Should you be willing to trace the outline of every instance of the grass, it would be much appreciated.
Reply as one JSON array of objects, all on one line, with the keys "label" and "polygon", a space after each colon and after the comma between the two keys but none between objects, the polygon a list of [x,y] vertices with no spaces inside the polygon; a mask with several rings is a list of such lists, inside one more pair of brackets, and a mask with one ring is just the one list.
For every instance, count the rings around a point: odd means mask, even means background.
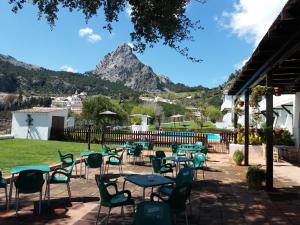
[{"label": "grass", "polygon": [[[179,129],[177,128],[190,129],[199,129],[199,126],[193,121],[186,121],[182,122],[175,122],[175,127],[173,122],[171,122],[167,124],[163,124],[160,126],[164,129],[173,128]],[[207,121],[205,121],[203,126],[202,129],[209,128],[216,128],[216,127],[213,122]],[[155,126],[153,125],[152,124],[149,128],[149,130],[155,130]]]},{"label": "grass", "polygon": [[[9,139],[7,140],[0,140],[0,169],[3,173],[4,177],[10,174],[10,169],[15,166],[23,165],[38,164],[45,164],[49,165],[59,163],[59,157],[57,151],[59,149],[64,153],[73,153],[78,159],[81,151],[88,151],[87,144],[83,143],[66,142],[56,141],[29,140],[23,139]],[[92,144],[90,149],[94,151],[98,151],[102,148],[100,145]]]}]

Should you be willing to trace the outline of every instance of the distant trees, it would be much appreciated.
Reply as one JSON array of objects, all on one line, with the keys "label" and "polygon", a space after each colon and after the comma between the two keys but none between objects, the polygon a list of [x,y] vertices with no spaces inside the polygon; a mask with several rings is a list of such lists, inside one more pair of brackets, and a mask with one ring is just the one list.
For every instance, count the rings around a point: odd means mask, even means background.
[{"label": "distant trees", "polygon": [[[128,115],[127,114],[121,107],[116,104],[112,103],[108,98],[102,96],[98,96],[96,97],[90,97],[84,100],[83,103],[81,118],[87,120],[91,120],[95,122],[97,126],[102,126],[108,125],[115,122],[116,121],[120,123],[121,123],[127,120]],[[100,115],[100,113],[106,111],[111,111],[115,113],[117,114],[115,115]]]}]

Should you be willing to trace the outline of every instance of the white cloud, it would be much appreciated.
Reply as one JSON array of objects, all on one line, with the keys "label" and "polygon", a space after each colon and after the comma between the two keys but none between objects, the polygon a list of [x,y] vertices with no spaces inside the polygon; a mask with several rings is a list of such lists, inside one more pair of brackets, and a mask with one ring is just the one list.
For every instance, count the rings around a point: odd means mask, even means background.
[{"label": "white cloud", "polygon": [[93,29],[92,29],[88,27],[84,28],[83,28],[79,30],[79,36],[82,37],[86,37],[87,39],[90,43],[94,43],[99,41],[103,39],[102,38],[99,34],[94,33]]},{"label": "white cloud", "polygon": [[134,45],[131,43],[129,42],[126,44],[132,48],[134,48]]},{"label": "white cloud", "polygon": [[84,36],[93,34],[93,29],[92,29],[88,27],[84,28],[83,28],[79,30],[79,36],[84,37]]},{"label": "white cloud", "polygon": [[69,72],[75,73],[78,71],[76,69],[72,68],[73,67],[66,65],[64,65],[60,67],[61,70]]},{"label": "white cloud", "polygon": [[87,38],[89,42],[94,43],[103,39],[102,38],[100,35],[96,34],[92,34],[87,36],[89,37]]},{"label": "white cloud", "polygon": [[243,39],[248,43],[252,44],[256,47],[269,28],[280,12],[287,0],[239,0],[233,4],[233,12],[224,11],[220,17],[215,17],[215,20],[223,27],[232,31],[232,33]]},{"label": "white cloud", "polygon": [[132,6],[129,4],[127,4],[126,7],[126,9],[125,9],[128,16],[131,17],[132,10]]},{"label": "white cloud", "polygon": [[234,68],[237,70],[242,68],[250,58],[248,58],[246,59],[241,62],[234,65]]}]

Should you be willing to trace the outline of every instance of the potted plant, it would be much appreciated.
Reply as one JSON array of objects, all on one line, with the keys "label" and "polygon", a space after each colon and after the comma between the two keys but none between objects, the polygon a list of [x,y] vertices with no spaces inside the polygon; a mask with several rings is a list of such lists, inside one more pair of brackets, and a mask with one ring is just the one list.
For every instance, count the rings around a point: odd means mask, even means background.
[{"label": "potted plant", "polygon": [[236,165],[241,165],[243,160],[244,160],[244,155],[242,151],[240,150],[238,150],[234,152],[233,157],[234,162],[235,160]]},{"label": "potted plant", "polygon": [[246,180],[248,188],[248,189],[257,190],[261,189],[263,181],[265,181],[266,177],[266,175],[265,170],[260,167],[262,166],[251,166],[247,168],[249,169],[248,170],[246,176]]},{"label": "potted plant", "polygon": [[274,95],[277,96],[281,96],[281,88],[279,87],[274,87]]},{"label": "potted plant", "polygon": [[249,98],[249,102],[250,106],[254,108],[258,108],[259,107],[259,103],[262,99],[262,96],[266,95],[266,94],[269,89],[267,86],[258,85],[256,86],[255,87],[251,89],[251,93]]},{"label": "potted plant", "polygon": [[244,106],[244,101],[240,100],[239,102],[239,106],[242,107]]}]

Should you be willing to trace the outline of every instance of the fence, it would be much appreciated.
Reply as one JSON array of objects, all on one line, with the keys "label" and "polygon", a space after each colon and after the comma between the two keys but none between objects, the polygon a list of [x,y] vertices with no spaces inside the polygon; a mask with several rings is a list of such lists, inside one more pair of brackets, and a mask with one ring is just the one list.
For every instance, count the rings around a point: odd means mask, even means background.
[{"label": "fence", "polygon": [[100,129],[88,129],[68,128],[63,130],[51,129],[51,139],[78,142],[87,142],[90,140],[91,143],[106,144],[123,144],[127,141],[149,141],[154,142],[155,146],[164,147],[170,146],[171,143],[176,142],[180,144],[189,143],[194,143],[198,141],[201,141],[208,146],[210,151],[227,153],[229,144],[233,141],[234,136],[233,132],[222,132],[218,134],[207,133],[193,132],[180,132],[158,131],[148,131],[144,132],[138,131],[105,130],[103,131]]}]

